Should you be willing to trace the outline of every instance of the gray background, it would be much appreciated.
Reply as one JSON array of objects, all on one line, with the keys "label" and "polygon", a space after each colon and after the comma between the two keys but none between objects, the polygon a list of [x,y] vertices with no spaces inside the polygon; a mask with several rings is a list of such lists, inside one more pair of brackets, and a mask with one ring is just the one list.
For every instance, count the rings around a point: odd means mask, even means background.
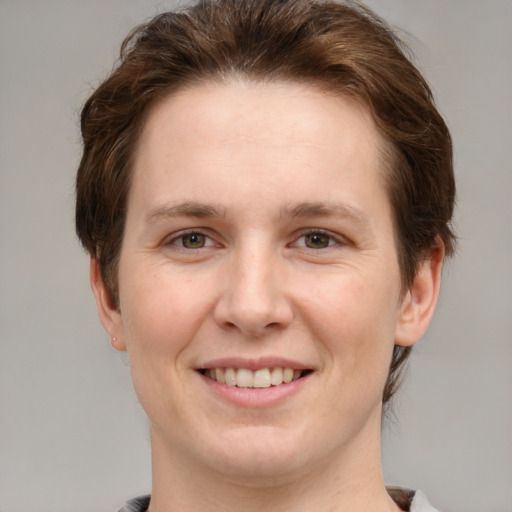
[{"label": "gray background", "polygon": [[[80,152],[77,112],[89,91],[110,70],[124,34],[136,23],[175,4],[145,0],[0,0],[0,400],[0,512],[83,512],[112,510],[128,497],[150,490],[149,444],[146,421],[132,389],[125,360],[111,349],[99,323],[88,283],[88,261],[75,240],[73,228],[73,179]],[[442,511],[501,512],[512,511],[512,131],[512,2],[508,0],[371,0],[369,4],[394,24],[416,36],[405,36],[417,54],[418,61],[437,93],[438,103],[453,132],[459,193],[457,224],[461,240],[458,255],[445,271],[444,289],[434,324],[416,349],[407,386],[397,403],[397,420],[386,428],[384,450],[385,475],[387,482],[424,490]]]}]

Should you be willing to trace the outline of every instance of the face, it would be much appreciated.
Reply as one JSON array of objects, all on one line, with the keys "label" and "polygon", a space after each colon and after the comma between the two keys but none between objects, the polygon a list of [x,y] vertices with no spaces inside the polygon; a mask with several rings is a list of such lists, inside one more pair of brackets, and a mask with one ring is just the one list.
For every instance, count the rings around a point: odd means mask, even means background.
[{"label": "face", "polygon": [[350,100],[324,94],[311,87],[290,83],[258,85],[236,82],[226,85],[200,85],[166,98],[151,111],[137,150],[119,266],[119,310],[109,304],[97,271],[92,274],[103,323],[121,350],[128,349],[134,386],[151,423],[152,442],[189,466],[212,469],[232,476],[285,475],[323,464],[356,459],[376,447],[381,419],[381,401],[394,343],[411,344],[420,336],[411,308],[421,301],[409,294],[400,301],[400,279],[390,206],[384,187],[380,137],[367,110]]}]

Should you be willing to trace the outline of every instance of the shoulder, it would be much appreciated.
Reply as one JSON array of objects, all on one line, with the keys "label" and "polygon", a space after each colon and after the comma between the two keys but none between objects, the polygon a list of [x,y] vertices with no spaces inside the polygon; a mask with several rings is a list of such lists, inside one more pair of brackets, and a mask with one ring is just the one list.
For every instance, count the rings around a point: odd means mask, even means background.
[{"label": "shoulder", "polygon": [[[423,492],[419,490],[413,493],[407,490],[407,494],[413,498],[409,509],[410,512],[440,512],[431,505]],[[146,512],[149,505],[150,499],[149,494],[131,499],[116,512]]]},{"label": "shoulder", "polygon": [[148,508],[150,500],[150,495],[143,496],[137,497],[128,501],[124,506],[120,508],[117,512],[146,512]]},{"label": "shoulder", "polygon": [[419,490],[418,491],[397,487],[387,487],[388,493],[395,502],[403,511],[414,512],[440,512],[432,506],[423,492]]}]

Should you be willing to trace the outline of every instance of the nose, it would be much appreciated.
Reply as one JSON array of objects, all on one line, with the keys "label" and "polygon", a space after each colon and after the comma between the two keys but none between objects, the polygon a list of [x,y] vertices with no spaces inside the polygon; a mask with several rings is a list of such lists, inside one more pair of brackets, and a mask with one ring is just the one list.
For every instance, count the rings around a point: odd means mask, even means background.
[{"label": "nose", "polygon": [[268,250],[264,251],[256,249],[241,251],[232,258],[224,275],[222,292],[215,306],[214,317],[217,324],[224,329],[237,330],[247,336],[254,337],[261,337],[286,327],[293,321],[293,311],[290,299],[287,294],[285,285],[286,279],[285,270],[276,257]]}]

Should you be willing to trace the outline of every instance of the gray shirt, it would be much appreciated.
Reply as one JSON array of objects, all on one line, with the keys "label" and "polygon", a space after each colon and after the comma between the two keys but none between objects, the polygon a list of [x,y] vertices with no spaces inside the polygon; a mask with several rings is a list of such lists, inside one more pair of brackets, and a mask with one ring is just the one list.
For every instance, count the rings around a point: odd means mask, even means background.
[{"label": "gray shirt", "polygon": [[[430,505],[424,493],[419,490],[415,492],[409,511],[410,512],[440,512]],[[146,512],[150,501],[150,495],[138,497],[127,502],[118,512]]]}]

